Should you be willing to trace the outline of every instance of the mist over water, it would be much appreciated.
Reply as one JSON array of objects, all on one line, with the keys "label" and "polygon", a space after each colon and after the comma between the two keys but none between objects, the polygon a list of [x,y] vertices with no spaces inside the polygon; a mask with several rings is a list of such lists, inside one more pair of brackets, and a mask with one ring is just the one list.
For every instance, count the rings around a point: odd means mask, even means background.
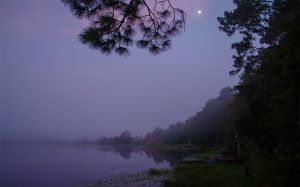
[{"label": "mist over water", "polygon": [[30,146],[26,145],[4,146],[0,146],[0,177],[0,186],[19,187],[41,186],[48,187],[62,187],[81,186],[83,182],[100,181],[114,175],[129,174],[146,171],[151,168],[166,169],[175,164],[180,157],[171,152],[163,152],[155,149],[145,150],[131,147],[89,146],[65,146],[61,145],[55,146]]}]

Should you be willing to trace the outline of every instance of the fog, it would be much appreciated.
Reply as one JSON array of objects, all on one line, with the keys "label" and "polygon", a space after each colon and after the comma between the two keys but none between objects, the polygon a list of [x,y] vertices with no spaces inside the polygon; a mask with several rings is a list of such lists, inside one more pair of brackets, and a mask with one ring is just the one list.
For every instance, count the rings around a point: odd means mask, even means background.
[{"label": "fog", "polygon": [[[164,128],[177,121],[182,121],[201,110],[207,100],[218,95],[220,89],[226,86],[232,86],[236,81],[237,77],[230,77],[228,72],[232,69],[232,62],[230,46],[231,41],[226,35],[218,30],[217,16],[221,16],[223,11],[231,8],[231,0],[221,1],[216,0],[202,1],[191,0],[189,4],[175,1],[174,3],[185,10],[188,16],[186,30],[179,36],[174,39],[172,49],[158,56],[154,56],[145,51],[133,48],[130,56],[126,58],[114,55],[106,56],[81,44],[77,36],[87,23],[76,19],[60,1],[44,1],[24,0],[24,4],[16,1],[0,1],[0,19],[1,23],[0,46],[0,102],[0,123],[1,138],[32,139],[59,139],[96,138],[104,135],[108,136],[118,134],[127,129],[134,135],[144,134],[158,126]],[[200,17],[196,11],[196,5],[203,9],[203,13]]]}]

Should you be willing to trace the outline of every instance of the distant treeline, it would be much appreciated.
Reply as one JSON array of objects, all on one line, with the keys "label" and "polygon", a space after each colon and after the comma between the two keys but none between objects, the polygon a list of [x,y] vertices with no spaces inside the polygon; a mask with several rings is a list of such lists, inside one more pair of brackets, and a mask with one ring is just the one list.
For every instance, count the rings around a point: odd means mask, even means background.
[{"label": "distant treeline", "polygon": [[144,139],[145,142],[154,143],[159,143],[157,142],[176,144],[188,143],[204,145],[211,145],[218,144],[224,137],[226,132],[225,131],[229,124],[229,110],[230,104],[233,100],[234,92],[231,88],[227,87],[221,90],[219,96],[215,98],[208,101],[202,110],[195,115],[183,122],[179,122],[172,124],[165,130],[158,127],[151,132],[147,134]]},{"label": "distant treeline", "polygon": [[98,144],[152,144],[161,143],[178,144],[189,143],[208,146],[207,145],[225,144],[224,143],[228,133],[230,133],[230,106],[233,101],[234,97],[234,91],[230,87],[226,87],[221,90],[219,96],[215,98],[208,101],[202,110],[195,115],[183,122],[179,122],[170,125],[168,129],[164,129],[157,127],[151,132],[147,133],[144,137],[140,136],[132,137],[128,131],[125,131],[118,136],[112,137],[103,137],[98,140]]}]

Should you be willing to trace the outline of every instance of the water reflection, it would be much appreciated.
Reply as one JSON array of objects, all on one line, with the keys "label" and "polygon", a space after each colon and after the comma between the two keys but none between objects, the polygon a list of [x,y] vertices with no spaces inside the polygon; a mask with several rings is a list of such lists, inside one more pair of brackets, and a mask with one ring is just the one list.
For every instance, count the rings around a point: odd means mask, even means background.
[{"label": "water reflection", "polygon": [[78,149],[84,150],[88,149],[95,148],[100,151],[105,153],[107,152],[116,154],[120,155],[123,159],[127,160],[130,159],[132,154],[144,155],[148,158],[153,160],[156,164],[159,164],[164,162],[168,162],[172,168],[173,167],[176,166],[182,158],[183,157],[181,152],[177,150],[160,149],[152,146],[131,146],[123,145],[125,146],[119,145],[102,145],[98,146],[84,145],[75,145],[74,147]]},{"label": "water reflection", "polygon": [[131,153],[135,152],[135,153],[139,154],[141,152],[134,147],[130,146],[98,146],[98,148],[100,151],[107,152],[112,152],[116,154],[118,154],[123,158],[127,160],[130,159]]},{"label": "water reflection", "polygon": [[109,146],[87,145],[64,145],[59,144],[55,145],[0,145],[0,186],[17,187],[32,186],[55,187],[67,187],[72,186],[79,181],[95,181],[103,179],[113,175],[129,173],[135,173],[147,170],[151,168],[169,168],[176,165],[181,157],[181,153],[174,151],[158,149],[152,147],[124,146]]}]

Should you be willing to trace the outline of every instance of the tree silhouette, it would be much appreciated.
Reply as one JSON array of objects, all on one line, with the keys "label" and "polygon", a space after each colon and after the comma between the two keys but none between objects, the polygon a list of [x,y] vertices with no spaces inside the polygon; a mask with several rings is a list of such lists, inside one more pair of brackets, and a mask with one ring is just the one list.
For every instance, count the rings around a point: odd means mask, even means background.
[{"label": "tree silhouette", "polygon": [[84,44],[87,44],[92,49],[100,50],[103,54],[111,54],[113,51],[118,54],[123,56],[127,56],[130,54],[129,47],[136,43],[137,47],[144,49],[148,49],[152,54],[158,54],[170,48],[171,44],[171,38],[178,34],[184,28],[185,24],[186,15],[184,11],[173,6],[169,0],[153,0],[149,1],[143,0],[60,0],[70,8],[73,14],[80,19],[86,18],[90,21],[90,25],[86,28],[83,31],[79,36],[80,41]]},{"label": "tree silhouette", "polygon": [[299,174],[299,150],[300,146],[299,137],[299,79],[300,71],[299,46],[300,0],[234,0],[236,7],[234,10],[225,12],[223,17],[218,18],[220,25],[220,29],[230,36],[237,34],[243,37],[239,42],[232,44],[232,48],[237,52],[234,56],[234,70],[230,73],[234,75],[240,72],[240,80],[236,88],[236,97],[234,105],[234,109],[233,128],[237,130],[240,137],[242,149],[251,160],[249,166],[251,171],[250,174],[254,181],[256,186],[271,186],[275,187],[292,186],[299,186],[300,181]]}]

